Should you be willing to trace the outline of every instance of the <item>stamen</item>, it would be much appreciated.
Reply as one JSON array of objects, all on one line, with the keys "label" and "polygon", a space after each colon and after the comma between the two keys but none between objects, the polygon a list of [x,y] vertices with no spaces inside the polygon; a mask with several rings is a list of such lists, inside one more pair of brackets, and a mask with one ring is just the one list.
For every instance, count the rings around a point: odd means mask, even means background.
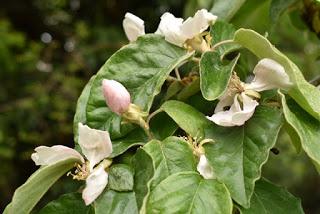
[{"label": "stamen", "polygon": [[71,177],[75,180],[86,180],[86,179],[89,175],[89,163],[87,162],[81,165],[77,163],[75,166],[76,168],[73,174],[71,171],[67,173],[67,176],[73,176]]},{"label": "stamen", "polygon": [[228,86],[228,90],[230,94],[231,97],[232,95],[233,94],[240,93],[245,91],[244,84],[237,75],[236,72],[232,72],[234,73],[232,74],[230,82]]}]

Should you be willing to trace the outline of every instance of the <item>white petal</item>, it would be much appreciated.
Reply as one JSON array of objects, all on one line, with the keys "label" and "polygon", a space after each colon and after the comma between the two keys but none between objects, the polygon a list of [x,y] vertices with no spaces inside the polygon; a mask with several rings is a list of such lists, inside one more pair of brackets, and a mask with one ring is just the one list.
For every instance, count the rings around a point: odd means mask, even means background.
[{"label": "white petal", "polygon": [[80,162],[84,163],[84,160],[80,153],[79,153],[75,150],[65,146],[61,145],[57,145],[55,146],[50,147],[44,146],[40,146],[36,148],[35,147],[35,151],[36,152],[31,155],[32,160],[34,161],[36,165],[50,165],[55,163],[59,161],[65,160],[71,158],[75,158],[79,160]]},{"label": "white petal", "polygon": [[79,136],[78,141],[83,153],[88,160],[90,165],[90,170],[92,170],[95,165],[105,158],[109,156],[112,152],[112,144],[109,135],[110,134],[106,131],[98,130],[89,128],[87,125],[84,125],[80,123],[78,124]]},{"label": "white petal", "polygon": [[215,22],[217,18],[218,17],[214,15],[209,12],[205,9],[200,9],[202,10],[198,10],[195,14],[194,17],[190,17],[182,24],[181,29],[183,35],[189,39],[191,39],[206,30],[210,24]]},{"label": "white petal", "polygon": [[215,178],[215,176],[213,170],[213,169],[209,164],[207,160],[207,159],[203,153],[200,157],[199,164],[198,162],[197,168],[198,172],[206,179],[211,179]]},{"label": "white petal", "polygon": [[157,30],[155,33],[158,34],[163,35],[165,38],[165,40],[175,45],[182,47],[184,43],[187,39],[181,32],[181,27],[183,20],[182,18],[177,18],[173,15],[170,13],[166,12],[161,16],[161,20]]},{"label": "white petal", "polygon": [[131,102],[131,98],[130,94],[124,86],[120,83],[114,80],[103,79],[102,84],[102,89],[104,97],[106,101],[106,103],[111,110],[119,115],[123,114],[127,111],[129,107]]},{"label": "white petal", "polygon": [[88,205],[90,204],[102,193],[106,186],[108,182],[108,175],[103,166],[98,166],[98,167],[94,169],[94,171],[90,174],[86,180],[86,186],[82,193],[82,197],[86,205]]},{"label": "white petal", "polygon": [[145,32],[144,21],[138,17],[130,13],[126,13],[123,22],[123,27],[127,37],[128,38],[130,42],[136,41],[136,39],[140,36],[145,34]]},{"label": "white petal", "polygon": [[[208,119],[221,126],[227,126],[225,127],[236,126],[240,126],[244,124],[245,122],[251,118],[255,110],[256,106],[260,105],[259,104],[258,102],[248,96],[247,96],[244,92],[239,95],[234,96],[234,101],[229,110],[225,111],[221,111],[214,114],[210,117],[207,117]],[[241,106],[238,100],[238,96],[242,96],[241,97],[243,101],[242,106],[242,109]]]},{"label": "white petal", "polygon": [[224,94],[220,97],[219,96],[219,101],[216,107],[214,112],[216,113],[224,110],[225,107],[231,107],[232,103],[233,105],[234,97],[236,94],[235,92],[230,90],[226,90]]},{"label": "white petal", "polygon": [[289,77],[285,71],[283,66],[273,60],[268,58],[263,58],[265,59],[260,60],[256,66],[255,67],[253,73],[255,74],[255,78],[253,80],[250,84],[246,84],[246,89],[250,89],[258,91],[261,91],[268,90],[276,88],[289,89],[292,84],[290,81]]}]

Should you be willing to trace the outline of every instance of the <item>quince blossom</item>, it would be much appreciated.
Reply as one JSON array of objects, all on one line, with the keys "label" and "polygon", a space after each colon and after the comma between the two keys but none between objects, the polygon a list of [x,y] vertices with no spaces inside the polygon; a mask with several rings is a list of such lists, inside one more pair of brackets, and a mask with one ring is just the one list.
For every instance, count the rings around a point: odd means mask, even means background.
[{"label": "quince blossom", "polygon": [[123,27],[126,35],[130,42],[134,42],[140,36],[145,34],[144,23],[144,21],[138,17],[130,13],[126,13],[123,22]]},{"label": "quince blossom", "polygon": [[104,170],[107,166],[107,162],[102,160],[110,156],[112,152],[112,145],[109,134],[108,132],[89,128],[89,127],[80,123],[78,124],[79,136],[78,141],[82,151],[88,162],[86,162],[80,153],[75,150],[62,145],[58,145],[50,147],[42,146],[37,147],[31,157],[36,165],[51,165],[57,162],[71,158],[77,159],[83,166],[77,165],[76,175],[73,175],[74,179],[82,180],[86,180],[86,185],[82,193],[82,197],[86,205],[91,204],[102,192],[105,188],[108,182],[108,173]]},{"label": "quince blossom", "polygon": [[225,93],[219,98],[219,101],[212,116],[207,118],[217,124],[223,126],[239,126],[243,125],[246,121],[250,119],[254,113],[255,109],[259,104],[254,98],[260,98],[259,92],[276,88],[289,89],[292,84],[290,80],[283,67],[278,63],[272,59],[264,58],[258,62],[258,63],[255,67],[253,73],[256,75],[251,83],[245,83],[241,82],[239,78],[234,74]]},{"label": "quince blossom", "polygon": [[[183,47],[186,41],[195,38],[203,32],[208,28],[210,24],[212,24],[216,21],[217,17],[209,12],[205,9],[201,9],[195,13],[194,17],[190,17],[185,21],[181,18],[177,18],[172,14],[167,12],[162,15],[158,30],[154,33],[163,35],[167,41],[173,44],[178,46]],[[199,41],[202,43],[202,40]]]},{"label": "quince blossom", "polygon": [[102,88],[104,97],[106,101],[106,103],[111,110],[119,115],[121,115],[127,111],[128,111],[131,101],[130,93],[127,90],[122,84],[114,80],[103,79],[102,84]]},{"label": "quince blossom", "polygon": [[[201,35],[208,27],[216,21],[217,17],[209,12],[205,8],[197,11],[193,17],[189,17],[185,22],[182,18],[177,18],[169,12],[164,13],[161,18],[158,28],[155,34],[159,34],[164,36],[165,40],[177,46],[181,47],[185,47],[186,44],[197,50],[204,51],[208,48],[206,43],[203,39]],[[145,34],[144,26],[144,22],[138,17],[130,13],[127,13],[123,22],[123,27],[126,34],[130,42],[134,41],[140,36]]]}]

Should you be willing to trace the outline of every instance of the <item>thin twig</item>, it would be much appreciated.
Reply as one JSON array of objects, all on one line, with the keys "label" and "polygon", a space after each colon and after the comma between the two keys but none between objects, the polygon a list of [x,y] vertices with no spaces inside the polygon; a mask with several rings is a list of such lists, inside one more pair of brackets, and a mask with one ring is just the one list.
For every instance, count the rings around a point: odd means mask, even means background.
[{"label": "thin twig", "polygon": [[161,108],[153,112],[148,116],[146,124],[147,123],[149,127],[150,121],[156,114],[157,114],[163,111]]},{"label": "thin twig", "polygon": [[225,44],[234,43],[234,40],[225,40],[221,41],[215,44],[211,49],[212,50],[214,50],[218,47]]},{"label": "thin twig", "polygon": [[177,67],[174,69],[176,77],[178,80],[179,81],[181,81],[181,78],[178,67]]}]

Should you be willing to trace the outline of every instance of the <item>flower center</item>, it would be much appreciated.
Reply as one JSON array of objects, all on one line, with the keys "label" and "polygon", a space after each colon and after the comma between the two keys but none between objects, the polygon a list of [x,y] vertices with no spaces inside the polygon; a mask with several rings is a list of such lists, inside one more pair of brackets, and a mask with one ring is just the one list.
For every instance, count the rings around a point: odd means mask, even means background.
[{"label": "flower center", "polygon": [[244,92],[245,90],[243,82],[242,82],[235,72],[232,73],[234,74],[232,74],[230,82],[228,86],[228,90],[231,96],[233,95],[231,94],[236,94]]},{"label": "flower center", "polygon": [[69,172],[68,171],[67,176],[71,175],[73,179],[78,180],[87,180],[85,179],[89,176],[90,172],[89,167],[89,163],[87,162],[81,165],[77,163],[75,166],[76,168],[74,172],[75,173]]}]

